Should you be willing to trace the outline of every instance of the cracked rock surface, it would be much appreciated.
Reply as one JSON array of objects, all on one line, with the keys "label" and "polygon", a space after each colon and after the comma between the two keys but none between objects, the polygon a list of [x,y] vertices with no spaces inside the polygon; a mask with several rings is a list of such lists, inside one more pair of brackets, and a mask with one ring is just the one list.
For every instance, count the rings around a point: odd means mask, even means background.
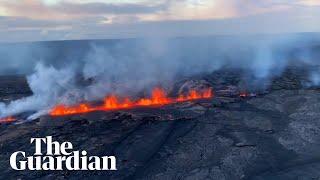
[{"label": "cracked rock surface", "polygon": [[[0,124],[1,133],[0,138],[0,179],[33,179],[37,178],[46,179],[85,179],[89,177],[93,179],[191,179],[207,180],[240,179],[320,179],[320,173],[320,91],[293,87],[291,82],[277,82],[271,87],[275,87],[267,94],[252,98],[222,97],[168,105],[160,107],[140,108],[109,112],[95,112],[82,115],[76,115],[65,117],[44,117],[37,120],[21,124]],[[29,144],[30,137],[43,137],[51,135],[58,142],[71,141],[75,150],[86,150],[89,155],[103,156],[108,155],[116,155],[118,171],[109,172],[95,171],[57,171],[53,172],[39,171],[13,171],[9,164],[9,157],[14,151],[22,150],[29,154],[33,154],[35,148]],[[209,77],[208,82],[215,78]],[[286,84],[290,84],[289,88]]]}]

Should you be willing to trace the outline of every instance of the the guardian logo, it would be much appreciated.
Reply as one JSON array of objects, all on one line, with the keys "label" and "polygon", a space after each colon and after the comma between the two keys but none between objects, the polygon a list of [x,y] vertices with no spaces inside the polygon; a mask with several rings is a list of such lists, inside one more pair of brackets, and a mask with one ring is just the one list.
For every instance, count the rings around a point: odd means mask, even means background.
[{"label": "the guardian logo", "polygon": [[[34,170],[116,170],[116,158],[113,156],[105,156],[101,157],[95,156],[87,156],[87,152],[85,150],[81,151],[73,151],[73,146],[71,142],[66,142],[60,143],[56,141],[53,142],[51,136],[47,136],[46,138],[31,138],[30,143],[35,145],[35,153],[31,156],[26,157],[26,152],[22,151],[18,151],[13,153],[10,158],[10,164],[13,169],[18,170],[27,170],[25,169]],[[43,153],[44,150],[42,148],[46,145],[46,153]]]}]

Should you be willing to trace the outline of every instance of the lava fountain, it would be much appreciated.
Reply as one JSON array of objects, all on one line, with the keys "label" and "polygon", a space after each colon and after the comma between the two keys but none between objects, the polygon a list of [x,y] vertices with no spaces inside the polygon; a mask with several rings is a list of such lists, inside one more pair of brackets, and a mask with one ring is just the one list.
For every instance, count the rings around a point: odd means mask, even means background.
[{"label": "lava fountain", "polygon": [[121,98],[117,97],[114,95],[105,98],[104,103],[100,106],[91,106],[87,104],[83,103],[73,106],[57,105],[49,114],[52,116],[60,116],[76,114],[86,113],[94,111],[104,111],[120,109],[139,107],[144,106],[148,106],[163,105],[186,101],[199,99],[212,98],[212,90],[211,88],[201,91],[192,90],[186,95],[180,95],[176,98],[168,98],[163,90],[159,88],[155,88],[152,93],[152,98],[143,98],[133,101],[129,97]]}]

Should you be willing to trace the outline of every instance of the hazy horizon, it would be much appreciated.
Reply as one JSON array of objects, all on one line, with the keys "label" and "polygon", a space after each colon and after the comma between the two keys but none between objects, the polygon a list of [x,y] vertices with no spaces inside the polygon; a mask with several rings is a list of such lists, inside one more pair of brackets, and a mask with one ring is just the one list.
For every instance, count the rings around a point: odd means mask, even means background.
[{"label": "hazy horizon", "polygon": [[320,32],[320,0],[283,0],[279,1],[271,0],[258,1],[246,0],[164,0],[157,1],[141,0],[127,0],[123,1],[101,0],[84,0],[80,1],[62,0],[0,0],[0,42],[50,41],[61,40],[104,39],[114,39],[152,37],[202,36],[223,35],[281,34],[311,32]]}]

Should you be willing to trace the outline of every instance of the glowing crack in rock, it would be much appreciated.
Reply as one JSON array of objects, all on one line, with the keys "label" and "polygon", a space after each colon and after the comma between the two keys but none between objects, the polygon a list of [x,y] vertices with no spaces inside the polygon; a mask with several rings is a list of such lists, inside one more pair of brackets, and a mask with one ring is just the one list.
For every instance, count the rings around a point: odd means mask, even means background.
[{"label": "glowing crack in rock", "polygon": [[60,116],[86,113],[94,111],[105,111],[119,109],[132,108],[142,106],[146,106],[163,105],[192,100],[210,98],[212,98],[212,89],[210,88],[202,91],[197,92],[196,90],[192,90],[186,95],[180,95],[176,98],[171,98],[167,97],[165,93],[162,89],[158,88],[154,88],[151,98],[142,98],[138,100],[133,101],[127,97],[123,98],[119,98],[114,95],[109,96],[104,99],[104,104],[100,106],[91,106],[87,104],[83,103],[73,106],[58,105],[52,109],[52,110],[49,114],[52,116]]}]

